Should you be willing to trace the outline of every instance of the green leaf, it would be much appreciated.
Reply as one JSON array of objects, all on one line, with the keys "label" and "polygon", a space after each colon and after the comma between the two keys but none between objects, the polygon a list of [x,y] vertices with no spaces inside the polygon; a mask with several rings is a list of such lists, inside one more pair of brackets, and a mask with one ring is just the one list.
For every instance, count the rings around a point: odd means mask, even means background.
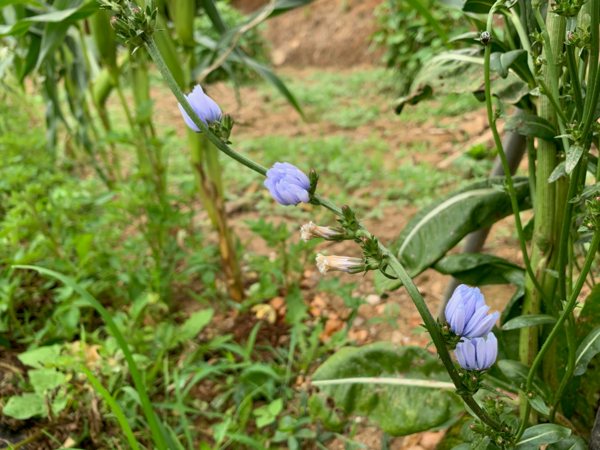
[{"label": "green leaf", "polygon": [[0,37],[8,35],[21,35],[25,33],[33,23],[59,23],[72,24],[95,13],[99,8],[99,3],[95,1],[91,1],[78,7],[66,9],[24,18],[16,22],[12,25],[0,25]]},{"label": "green leaf", "polygon": [[405,105],[415,105],[424,100],[432,97],[432,90],[431,86],[427,85],[421,85],[416,90],[412,92],[408,95],[396,99],[394,103],[394,107],[396,114],[400,114],[402,111]]},{"label": "green leaf", "polygon": [[555,168],[551,174],[548,178],[547,182],[552,183],[564,176],[566,176],[566,165],[565,161],[561,161]]},{"label": "green leaf", "polygon": [[312,421],[315,422],[320,419],[326,429],[337,432],[341,432],[343,429],[347,421],[344,417],[340,417],[342,410],[339,408],[334,409],[327,406],[327,398],[324,394],[320,393],[318,394],[314,394],[309,398],[308,403],[310,416]]},{"label": "green leaf", "polygon": [[[502,218],[513,213],[508,193],[495,190],[492,185],[503,182],[504,178],[500,177],[474,183],[458,191],[441,198],[420,211],[405,227],[397,240],[391,247],[391,251],[397,254],[411,276],[414,277],[437,262],[469,233],[490,226]],[[530,209],[529,184],[525,177],[514,177],[514,183],[520,210]],[[389,280],[377,271],[374,278],[378,292],[396,289],[402,285],[398,280]]]},{"label": "green leaf", "polygon": [[411,346],[398,347],[390,343],[383,342],[356,348],[344,348],[340,350],[319,367],[312,377],[313,382],[320,382],[369,377],[394,377],[399,380],[419,381],[421,385],[411,386],[380,383],[375,380],[365,383],[343,382],[339,384],[321,384],[319,388],[323,394],[333,398],[336,407],[340,408],[347,414],[356,414],[365,415],[387,433],[396,436],[407,435],[427,430],[442,424],[463,409],[462,400],[450,389],[440,389],[436,387],[425,387],[427,382],[443,382],[447,387],[448,376],[443,366],[435,357],[422,348]]},{"label": "green leaf", "polygon": [[527,398],[532,407],[537,411],[544,415],[549,416],[550,412],[547,406],[542,398],[538,395],[535,395],[531,398]]},{"label": "green leaf", "polygon": [[66,377],[56,369],[52,368],[43,368],[45,369],[31,370],[28,373],[30,382],[37,394],[43,396],[46,391],[50,391],[62,385],[66,382]]},{"label": "green leaf", "polygon": [[2,413],[7,416],[20,420],[25,420],[37,416],[45,416],[47,411],[44,397],[41,396],[35,393],[27,393],[20,396],[16,396],[10,397],[2,410]]},{"label": "green leaf", "polygon": [[406,0],[410,5],[414,9],[423,16],[423,17],[429,24],[442,40],[445,44],[448,40],[448,38],[445,32],[438,22],[433,16],[430,12],[428,8],[419,0]]},{"label": "green leaf", "polygon": [[575,368],[574,375],[578,376],[583,374],[587,369],[589,363],[593,357],[600,353],[600,325],[592,330],[590,334],[588,334],[578,348],[576,353]]},{"label": "green leaf", "polygon": [[570,436],[571,434],[571,430],[567,428],[553,424],[542,424],[533,426],[525,430],[521,439],[515,446],[515,450],[538,450],[541,445],[555,443]]},{"label": "green leaf", "polygon": [[517,286],[523,286],[525,279],[525,273],[524,269],[502,258],[496,256],[485,254],[454,254],[445,256],[433,265],[435,270],[445,275],[451,275],[466,284],[477,286],[512,283]]},{"label": "green leaf", "polygon": [[[517,361],[509,360],[500,360],[497,364],[504,375],[512,382],[514,386],[519,387],[526,384],[529,370],[525,365]],[[548,387],[543,382],[537,375],[534,378],[532,385],[536,393],[539,393],[545,401],[551,397]]]},{"label": "green leaf", "polygon": [[207,309],[198,311],[193,314],[186,320],[179,330],[178,342],[181,342],[192,339],[196,338],[200,332],[211,320],[213,316],[214,310],[212,309]]},{"label": "green leaf", "polygon": [[545,450],[587,450],[587,446],[584,440],[580,437],[573,435],[570,436],[555,443],[550,444]]},{"label": "green leaf", "polygon": [[567,152],[565,170],[567,174],[570,174],[574,169],[581,158],[583,153],[583,147],[577,144],[573,144]]},{"label": "green leaf", "polygon": [[504,52],[495,52],[490,55],[490,70],[499,73],[502,78],[506,78],[509,72],[509,68],[519,59],[526,61],[527,54],[525,50],[521,49]]},{"label": "green leaf", "polygon": [[530,114],[522,114],[511,116],[504,126],[504,131],[509,131],[529,137],[536,137],[550,141],[553,141],[556,135],[555,127],[545,118]]},{"label": "green leaf", "polygon": [[467,0],[464,4],[462,9],[464,12],[468,12],[482,14],[487,14],[491,8],[494,3],[494,0]]},{"label": "green leaf", "polygon": [[556,319],[552,316],[543,314],[534,314],[530,315],[519,316],[514,318],[508,321],[502,326],[502,330],[511,330],[520,328],[529,327],[547,324],[552,324],[556,323]]},{"label": "green leaf", "polygon": [[60,354],[61,347],[58,345],[54,345],[50,346],[45,346],[19,354],[18,359],[25,365],[37,368],[43,368],[44,365],[50,363],[56,363],[57,360]]}]

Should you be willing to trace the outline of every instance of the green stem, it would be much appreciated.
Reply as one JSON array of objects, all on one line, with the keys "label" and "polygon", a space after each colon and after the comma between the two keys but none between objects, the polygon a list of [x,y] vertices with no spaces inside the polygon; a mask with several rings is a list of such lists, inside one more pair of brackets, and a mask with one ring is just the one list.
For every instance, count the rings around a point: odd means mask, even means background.
[{"label": "green stem", "polygon": [[581,88],[578,75],[577,66],[575,55],[575,50],[573,45],[566,45],[567,64],[571,83],[572,91],[573,89],[574,98],[578,120],[581,121],[583,116],[584,105],[582,95]]},{"label": "green stem", "polygon": [[550,422],[554,422],[556,413],[560,400],[565,389],[572,377],[575,367],[576,352],[575,341],[576,325],[573,316],[569,315],[565,326],[567,339],[568,355],[568,360],[566,369],[560,384],[557,389],[551,405]]},{"label": "green stem", "polygon": [[[538,282],[532,269],[530,260],[528,254],[520,216],[520,212],[512,178],[508,163],[496,125],[493,111],[491,90],[490,67],[491,45],[485,47],[484,66],[485,93],[489,124],[493,134],[495,143],[503,166],[506,177],[507,188],[513,211],[521,249],[526,269],[534,285],[544,299],[549,303],[549,298]],[[491,33],[493,16],[496,6],[502,3],[498,0],[489,12],[487,24],[487,31]]]},{"label": "green stem", "polygon": [[234,151],[209,130],[208,126],[200,119],[189,103],[170,72],[159,51],[154,41],[151,37],[144,36],[148,51],[169,87],[178,101],[194,123],[209,140],[220,150],[228,156],[241,163],[247,167],[265,176],[267,171],[266,168],[243,156]]},{"label": "green stem", "polygon": [[[462,387],[462,381],[457,372],[446,345],[439,331],[436,323],[419,291],[402,265],[380,242],[380,248],[389,265],[397,274],[402,281],[422,317],[440,356],[452,380],[457,388]],[[267,171],[264,167],[236,152],[217,137],[198,116],[189,104],[170,72],[152,38],[145,36],[144,38],[151,56],[169,87],[183,108],[188,114],[193,122],[214,145],[230,157],[247,167],[264,176]],[[471,396],[464,396],[463,400],[482,421],[498,431],[500,425],[493,419],[486,414]],[[342,210],[331,202],[318,195],[314,195],[314,200],[318,201],[320,205],[331,211],[338,216],[342,216]]]},{"label": "green stem", "polygon": [[589,70],[588,79],[588,93],[585,99],[582,134],[583,139],[587,139],[587,135],[593,122],[594,117],[600,91],[600,73],[598,70],[599,61],[600,43],[599,16],[598,12],[600,9],[600,0],[590,0],[591,23],[590,34]]},{"label": "green stem", "polygon": [[[526,392],[531,392],[534,378],[538,368],[542,361],[544,356],[554,341],[566,320],[576,306],[577,298],[582,288],[586,278],[590,270],[600,243],[600,231],[595,231],[583,266],[582,271],[579,275],[575,286],[567,304],[564,309],[536,357],[529,371],[526,386]],[[527,419],[530,409],[529,401],[527,402],[526,413],[523,417],[516,439],[518,441],[522,435],[527,424]]]},{"label": "green stem", "polygon": [[536,157],[535,152],[535,145],[534,141],[532,137],[527,137],[528,166],[528,172],[530,191],[530,195],[531,199],[532,207],[535,211],[536,195],[536,168],[535,161]]}]

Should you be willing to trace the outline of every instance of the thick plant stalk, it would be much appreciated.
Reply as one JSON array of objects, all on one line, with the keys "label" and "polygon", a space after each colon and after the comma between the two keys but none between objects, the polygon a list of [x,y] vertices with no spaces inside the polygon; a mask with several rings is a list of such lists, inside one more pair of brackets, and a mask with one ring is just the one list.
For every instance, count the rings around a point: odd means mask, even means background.
[{"label": "thick plant stalk", "polygon": [[[404,268],[397,259],[383,244],[379,243],[379,247],[384,259],[401,280],[418,310],[437,350],[439,355],[456,387],[461,389],[462,381],[450,356],[449,351],[440,333],[435,320],[431,314],[421,294]],[[149,52],[170,89],[194,123],[212,144],[228,156],[261,175],[266,176],[267,169],[248,158],[236,152],[216,136],[198,116],[191,107],[168,68],[152,38],[145,36],[145,41]],[[475,414],[487,425],[497,430],[501,429],[499,423],[484,412],[471,395],[461,396]],[[313,199],[326,209],[341,217],[343,216],[342,210],[319,195],[314,195]],[[365,228],[361,229],[368,234]]]},{"label": "thick plant stalk", "polygon": [[222,191],[219,166],[212,173],[219,176],[216,180],[205,172],[212,165],[205,159],[218,157],[218,150],[214,148],[208,139],[204,135],[188,130],[188,140],[190,147],[192,165],[196,174],[200,197],[219,236],[219,246],[221,254],[223,270],[229,292],[233,300],[240,303],[243,299],[243,288],[240,269],[232,233],[228,226]]},{"label": "thick plant stalk", "polygon": [[[557,149],[554,142],[538,139],[537,157],[536,196],[533,243],[531,262],[535,269],[537,281],[548,294],[554,292],[556,281],[547,271],[555,268],[558,257],[558,243],[556,239],[558,232],[557,214],[563,215],[564,205],[560,207],[557,203],[561,203],[563,198],[564,183],[557,182],[549,184],[547,180],[557,164]],[[521,328],[519,353],[521,362],[527,366],[531,365],[539,351],[538,327]],[[549,11],[546,24],[555,60],[562,51],[562,41],[565,30],[565,23],[563,18]],[[533,281],[528,274],[526,281],[522,315],[537,314],[541,311],[542,299],[539,291],[534,289]],[[539,98],[538,115],[546,119],[551,123],[557,124],[557,117],[551,101],[544,95]],[[521,406],[522,418],[526,421],[525,412],[529,404],[523,392],[521,392]],[[544,76],[547,81],[550,71],[546,65],[544,71]],[[549,49],[544,48],[544,53]],[[557,196],[557,191],[562,192]]]}]

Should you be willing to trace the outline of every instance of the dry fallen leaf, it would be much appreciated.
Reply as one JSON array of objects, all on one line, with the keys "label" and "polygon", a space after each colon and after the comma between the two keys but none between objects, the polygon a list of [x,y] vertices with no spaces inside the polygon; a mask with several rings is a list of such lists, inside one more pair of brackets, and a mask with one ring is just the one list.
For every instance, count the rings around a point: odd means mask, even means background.
[{"label": "dry fallen leaf", "polygon": [[255,315],[256,318],[260,320],[266,320],[268,323],[273,324],[275,323],[277,317],[277,313],[275,309],[271,305],[265,304],[259,304],[252,307],[251,310]]}]

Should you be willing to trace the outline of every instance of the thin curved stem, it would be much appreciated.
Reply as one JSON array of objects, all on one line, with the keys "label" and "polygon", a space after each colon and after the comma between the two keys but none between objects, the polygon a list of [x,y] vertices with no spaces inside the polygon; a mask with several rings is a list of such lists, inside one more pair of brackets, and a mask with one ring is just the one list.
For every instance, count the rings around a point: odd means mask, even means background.
[{"label": "thin curved stem", "polygon": [[[600,243],[600,231],[596,230],[594,233],[591,244],[582,268],[582,272],[579,275],[568,302],[538,354],[533,362],[528,374],[526,386],[526,392],[531,392],[533,382],[537,369],[542,362],[543,358],[557,336],[562,326],[572,312],[576,304],[577,298],[582,288],[586,278],[590,270]],[[522,435],[527,424],[527,418],[530,408],[529,401],[527,404],[527,413],[523,417],[516,439],[517,441]]]},{"label": "thin curved stem", "polygon": [[558,404],[567,385],[572,378],[575,367],[576,352],[575,341],[576,325],[573,316],[569,314],[568,319],[565,325],[566,330],[568,353],[568,359],[565,373],[557,389],[551,405],[550,422],[554,423]]},{"label": "thin curved stem", "polygon": [[[454,384],[458,388],[462,387],[462,381],[451,358],[449,351],[438,329],[437,324],[416,286],[402,265],[397,259],[383,244],[379,243],[379,247],[387,262],[403,283],[419,312],[432,339],[440,357]],[[219,139],[198,116],[189,104],[170,72],[152,38],[145,38],[149,53],[175,96],[194,123],[201,131],[216,147],[235,160],[265,177],[267,170],[262,166],[236,152]],[[486,414],[471,396],[462,396],[464,401],[483,422],[498,431],[500,424]],[[317,201],[322,206],[339,216],[342,216],[342,209],[319,195],[314,195],[313,199]],[[365,233],[370,234],[365,228],[361,228]]]},{"label": "thin curved stem", "polygon": [[[533,271],[527,250],[526,242],[520,217],[520,212],[512,178],[508,163],[496,125],[493,110],[491,91],[490,68],[491,45],[487,45],[485,49],[484,62],[484,75],[486,104],[488,115],[489,124],[493,134],[495,143],[503,166],[506,178],[507,188],[513,211],[520,245],[525,265],[526,270],[535,287],[540,293],[545,302],[550,303],[550,297],[544,292]],[[497,1],[488,14],[487,31],[491,33],[493,15],[497,6],[502,2]]]}]

